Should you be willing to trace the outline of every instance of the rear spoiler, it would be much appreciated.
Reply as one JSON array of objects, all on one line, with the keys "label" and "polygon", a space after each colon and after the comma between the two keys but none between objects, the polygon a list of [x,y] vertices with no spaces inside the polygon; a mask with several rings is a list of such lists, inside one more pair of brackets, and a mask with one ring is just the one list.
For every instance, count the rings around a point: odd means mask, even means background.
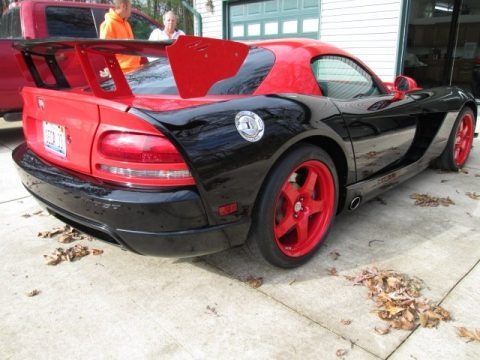
[{"label": "rear spoiler", "polygon": [[[13,45],[19,52],[17,59],[25,75],[33,80],[37,87],[53,89],[69,89],[71,86],[58,62],[58,54],[74,53],[87,82],[95,96],[108,99],[127,96],[132,96],[132,92],[114,54],[132,55],[143,57],[168,57],[172,71],[180,96],[184,98],[188,98],[205,96],[212,85],[221,80],[234,76],[238,71],[248,54],[249,46],[241,43],[225,40],[190,36],[184,35],[175,40],[159,41],[129,40],[72,39],[16,41]],[[101,86],[97,72],[92,65],[91,56],[103,56],[111,77],[115,85],[115,91],[105,91]],[[54,83],[46,83],[42,78],[44,74],[38,69],[38,61],[34,61],[33,57],[43,59],[47,66]]]}]

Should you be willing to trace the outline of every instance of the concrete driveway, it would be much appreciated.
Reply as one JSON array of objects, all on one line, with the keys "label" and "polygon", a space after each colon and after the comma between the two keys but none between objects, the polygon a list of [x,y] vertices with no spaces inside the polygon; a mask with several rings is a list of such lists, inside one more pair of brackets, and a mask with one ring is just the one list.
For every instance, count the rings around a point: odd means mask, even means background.
[{"label": "concrete driveway", "polygon": [[[141,257],[95,240],[77,242],[86,246],[104,250],[103,254],[52,266],[45,265],[44,257],[63,245],[50,238],[41,238],[36,234],[64,225],[44,212],[22,187],[11,160],[11,151],[22,139],[21,129],[0,131],[0,285],[0,354],[5,359],[278,359],[480,359],[480,342],[466,342],[457,335],[457,328],[480,329],[480,201],[466,196],[467,192],[480,194],[480,139],[475,139],[473,153],[464,173],[445,173],[430,169],[355,211],[338,216],[329,238],[313,261],[296,270],[281,270],[254,262],[240,248],[209,256],[185,260]],[[357,275],[365,268],[393,269],[424,281],[423,295],[449,311],[453,319],[439,324],[437,328],[416,327],[413,331],[393,330],[384,336],[373,330],[386,324],[372,312],[375,307],[365,287],[355,286],[343,276]],[[418,207],[410,197],[411,193],[425,193],[439,197],[449,197],[455,204],[447,207]],[[250,277],[264,280],[260,287],[254,288],[246,280]],[[38,290],[38,296],[27,296],[33,290]]]}]

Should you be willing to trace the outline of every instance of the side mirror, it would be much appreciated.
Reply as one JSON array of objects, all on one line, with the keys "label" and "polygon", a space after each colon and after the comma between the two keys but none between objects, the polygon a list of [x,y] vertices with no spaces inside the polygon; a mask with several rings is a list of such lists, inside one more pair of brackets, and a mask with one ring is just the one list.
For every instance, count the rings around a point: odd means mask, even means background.
[{"label": "side mirror", "polygon": [[400,75],[395,78],[394,85],[394,90],[401,92],[406,92],[419,89],[417,84],[415,80],[411,78],[406,76]]}]

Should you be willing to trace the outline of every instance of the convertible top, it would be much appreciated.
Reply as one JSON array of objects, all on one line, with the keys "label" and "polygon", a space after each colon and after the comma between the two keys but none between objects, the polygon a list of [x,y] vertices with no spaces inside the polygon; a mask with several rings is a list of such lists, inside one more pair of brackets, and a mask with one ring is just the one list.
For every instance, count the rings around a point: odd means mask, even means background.
[{"label": "convertible top", "polygon": [[[67,89],[72,87],[69,83],[59,64],[59,54],[70,52],[74,52],[87,81],[95,96],[109,99],[126,96],[132,96],[132,92],[114,54],[124,54],[144,57],[151,56],[168,58],[180,96],[184,98],[188,98],[205,96],[212,85],[221,80],[234,76],[242,65],[249,51],[249,46],[241,43],[225,40],[198,37],[184,35],[175,40],[159,41],[131,40],[69,39],[22,41],[15,42],[13,46],[22,54],[18,57],[20,65],[26,77],[31,77],[38,87],[54,89]],[[91,57],[99,55],[103,57],[115,86],[115,91],[105,91],[100,85],[97,71],[92,64]],[[53,76],[54,84],[46,82],[44,72],[39,71],[38,64],[32,57],[38,57],[43,58],[49,69],[49,75]]]}]

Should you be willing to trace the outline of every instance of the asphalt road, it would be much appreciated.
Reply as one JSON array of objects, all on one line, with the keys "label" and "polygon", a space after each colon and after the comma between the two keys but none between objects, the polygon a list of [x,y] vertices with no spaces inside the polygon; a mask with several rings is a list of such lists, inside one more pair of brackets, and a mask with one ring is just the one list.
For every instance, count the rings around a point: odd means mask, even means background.
[{"label": "asphalt road", "polygon": [[[22,139],[21,129],[0,131],[0,351],[2,359],[356,359],[480,359],[480,341],[465,342],[458,334],[458,328],[480,329],[480,201],[466,195],[480,194],[480,139],[475,139],[473,153],[463,173],[446,173],[430,169],[355,211],[338,216],[329,238],[313,261],[298,269],[285,271],[254,262],[239,248],[213,255],[185,260],[141,257],[96,240],[80,240],[70,244],[60,244],[53,238],[42,238],[38,234],[64,225],[43,211],[22,187],[11,160],[11,151]],[[388,324],[376,315],[376,307],[365,286],[355,286],[345,276],[354,276],[372,268],[395,270],[421,282],[421,294],[433,304],[440,304],[453,318],[449,321],[440,321],[435,328],[416,327],[412,330],[390,329],[386,335],[379,334]],[[76,244],[104,251],[99,255],[91,254],[75,261],[46,266],[44,255],[50,255],[59,247],[67,248]],[[454,205],[420,208],[410,196],[415,193],[451,199]]]}]

